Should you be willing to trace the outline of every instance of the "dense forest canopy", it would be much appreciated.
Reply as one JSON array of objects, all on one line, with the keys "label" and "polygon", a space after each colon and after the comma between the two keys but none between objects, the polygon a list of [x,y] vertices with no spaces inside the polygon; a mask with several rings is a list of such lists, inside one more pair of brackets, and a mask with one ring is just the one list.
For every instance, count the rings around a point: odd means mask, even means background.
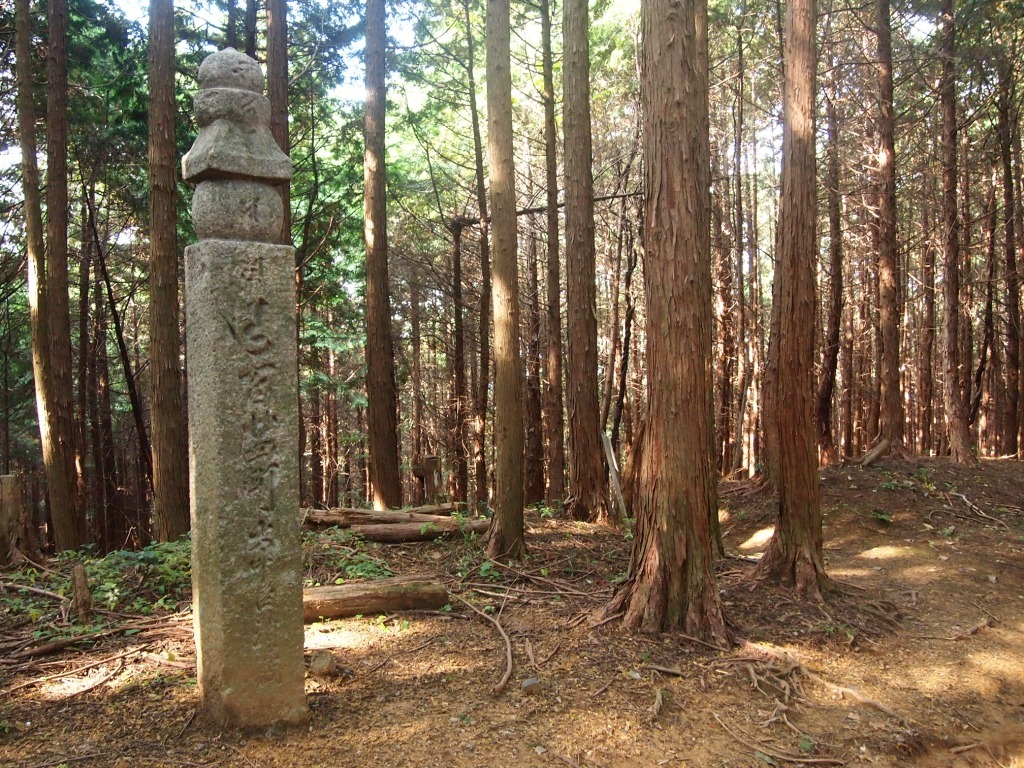
[{"label": "dense forest canopy", "polygon": [[[815,52],[813,253],[803,253],[814,282],[794,326],[784,325],[779,276],[785,237],[783,87],[790,65],[786,4],[755,0],[714,0],[707,9],[708,221],[712,340],[705,371],[714,395],[713,459],[718,473],[779,482],[770,424],[789,403],[771,399],[778,378],[792,375],[772,352],[781,327],[813,328],[814,428],[821,462],[862,456],[873,449],[954,457],[1019,455],[1022,397],[1019,269],[1024,260],[1021,132],[1022,6],[1019,2],[818,4],[810,43]],[[605,484],[601,432],[626,474],[649,407],[644,166],[644,111],[641,14],[636,2],[601,0],[590,4],[584,61],[566,54],[577,5],[513,3],[510,24],[511,102],[517,329],[492,310],[492,287],[501,284],[503,235],[491,230],[488,88],[484,3],[419,0],[386,4],[386,333],[397,423],[393,436],[402,501],[424,501],[424,457],[440,456],[444,497],[495,505],[495,409],[504,407],[494,384],[506,334],[516,330],[520,367],[524,504],[566,502],[572,515],[618,514]],[[151,210],[151,19],[130,20],[116,2],[67,1],[66,212],[66,287],[48,275],[42,314],[69,327],[67,427],[86,541],[107,549],[144,543],[159,531],[153,520],[154,407],[151,247],[158,224]],[[382,388],[367,385],[367,361],[381,346],[367,320],[367,246],[364,236],[364,151],[368,142],[363,62],[373,48],[362,5],[324,0],[287,2],[287,70],[267,73],[286,82],[287,146],[293,162],[290,232],[296,251],[303,506],[360,506],[374,501],[371,413]],[[28,209],[19,94],[15,7],[0,7],[0,194],[2,198],[0,472],[26,474],[41,505],[45,488],[33,372]],[[269,17],[263,2],[178,2],[174,4],[174,162],[195,138],[191,101],[198,64],[207,53],[230,44],[268,64]],[[32,105],[48,259],[53,255],[54,87],[49,3],[27,4]],[[565,83],[588,82],[591,190],[578,186],[582,129]],[[178,258],[194,236],[179,170],[173,242]],[[593,277],[578,272],[579,221],[592,223]],[[587,378],[582,349],[592,332],[597,378]],[[586,285],[593,287],[594,332],[576,323],[587,313]],[[184,414],[188,353],[178,354]]]}]

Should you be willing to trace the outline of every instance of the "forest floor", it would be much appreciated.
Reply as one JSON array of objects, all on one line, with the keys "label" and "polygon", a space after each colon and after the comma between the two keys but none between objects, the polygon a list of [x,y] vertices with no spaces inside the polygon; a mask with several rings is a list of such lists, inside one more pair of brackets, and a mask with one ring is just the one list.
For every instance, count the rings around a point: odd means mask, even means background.
[{"label": "forest floor", "polygon": [[[675,633],[651,638],[624,633],[610,623],[594,627],[593,611],[606,602],[628,567],[629,544],[623,533],[531,513],[528,518],[530,559],[511,571],[482,562],[478,543],[470,541],[359,548],[358,568],[436,574],[453,591],[499,619],[514,648],[514,672],[506,691],[490,693],[505,671],[505,643],[494,627],[454,599],[448,611],[338,620],[306,626],[306,657],[328,648],[341,666],[336,677],[306,678],[311,714],[309,729],[242,735],[213,726],[198,711],[189,613],[107,617],[112,632],[88,647],[69,646],[53,654],[23,657],[25,632],[44,619],[0,608],[0,765],[25,766],[445,766],[597,766],[907,766],[1024,766],[1024,462],[984,461],[979,469],[956,468],[943,460],[902,460],[828,469],[821,473],[827,567],[845,591],[825,604],[799,598],[784,588],[751,585],[748,577],[773,525],[774,502],[743,484],[721,485],[721,518],[728,554],[718,568],[728,620],[747,644],[720,652]],[[308,574],[330,580],[333,546],[352,554],[354,547],[318,533]],[[539,678],[537,690],[525,694],[520,685],[529,677]]]}]

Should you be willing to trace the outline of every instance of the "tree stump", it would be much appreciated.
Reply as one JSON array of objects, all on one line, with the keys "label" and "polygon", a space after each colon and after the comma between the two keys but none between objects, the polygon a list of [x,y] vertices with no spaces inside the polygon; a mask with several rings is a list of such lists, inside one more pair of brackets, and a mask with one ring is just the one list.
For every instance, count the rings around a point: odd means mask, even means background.
[{"label": "tree stump", "polygon": [[424,456],[423,458],[413,466],[413,474],[422,484],[425,503],[430,504],[435,502],[440,493],[442,477],[441,472],[441,458],[434,455]]},{"label": "tree stump", "polygon": [[23,486],[18,475],[0,475],[0,566],[15,563],[26,557],[38,557],[38,546],[30,507],[26,504]]},{"label": "tree stump", "polygon": [[74,566],[72,573],[72,613],[80,624],[84,624],[89,621],[92,611],[92,597],[84,564],[79,563]]}]

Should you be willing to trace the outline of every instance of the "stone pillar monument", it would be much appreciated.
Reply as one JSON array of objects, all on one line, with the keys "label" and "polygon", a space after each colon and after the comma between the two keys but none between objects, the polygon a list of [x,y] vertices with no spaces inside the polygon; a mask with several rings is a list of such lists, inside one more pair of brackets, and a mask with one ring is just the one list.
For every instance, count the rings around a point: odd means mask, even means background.
[{"label": "stone pillar monument", "polygon": [[243,54],[229,48],[208,56],[199,69],[199,90],[194,99],[199,135],[183,162],[183,179],[195,184],[193,217],[199,243],[186,249],[185,264],[194,611],[199,686],[204,707],[222,725],[251,728],[304,723],[308,716],[304,693],[302,583],[298,481],[298,431],[293,247],[276,243],[283,223],[282,200],[274,185],[291,179],[291,161],[276,145],[268,129],[270,109],[259,64]]}]

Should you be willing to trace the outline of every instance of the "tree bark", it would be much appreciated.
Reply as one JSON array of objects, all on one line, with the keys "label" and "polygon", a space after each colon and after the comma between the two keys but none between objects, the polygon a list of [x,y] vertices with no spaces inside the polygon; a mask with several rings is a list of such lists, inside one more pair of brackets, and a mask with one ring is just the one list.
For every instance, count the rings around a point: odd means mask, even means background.
[{"label": "tree bark", "polygon": [[713,569],[714,543],[711,515],[717,515],[713,397],[710,365],[712,300],[709,218],[710,163],[709,153],[707,7],[705,0],[641,0],[641,23],[643,36],[641,86],[645,188],[648,410],[632,507],[637,523],[628,579],[606,610],[624,612],[623,625],[650,633],[675,628],[724,646],[729,640]]},{"label": "tree bark", "polygon": [[238,37],[237,4],[236,0],[227,0],[226,6],[225,46],[238,49]]},{"label": "tree bark", "polygon": [[[37,163],[36,125],[31,64],[31,25],[29,0],[18,0],[15,7],[19,142],[21,146],[22,185],[25,202],[25,217],[29,305],[32,336],[32,358],[41,445],[57,551],[74,548],[84,543],[84,521],[79,514],[70,432],[61,434],[56,374],[52,357],[54,329],[50,327],[55,312],[52,295],[61,287],[50,285],[41,211],[40,181]],[[54,56],[63,51],[63,38],[61,33]],[[59,3],[50,5],[50,12],[60,14],[61,8]],[[48,181],[60,168],[48,167]],[[65,310],[67,300],[65,260],[64,287]],[[70,368],[63,373],[69,389]],[[60,107],[53,104],[55,122]],[[59,82],[52,84],[52,89],[60,90]],[[69,391],[65,407],[71,407]],[[51,181],[58,188],[60,181]],[[66,260],[66,231],[64,244]]]},{"label": "tree bark", "polygon": [[243,22],[244,26],[245,52],[250,58],[256,59],[257,45],[257,0],[246,0],[246,4]]},{"label": "tree bark", "polygon": [[522,396],[522,365],[520,360],[516,205],[513,148],[511,68],[510,63],[510,0],[487,0],[486,42],[489,169],[493,234],[493,303],[495,374],[495,419],[494,424],[495,472],[494,516],[486,552],[493,559],[518,558],[526,552],[523,531],[523,462],[524,442]]},{"label": "tree bark", "polygon": [[53,387],[52,432],[67,480],[68,499],[54,498],[54,488],[50,488],[51,511],[57,504],[68,504],[67,515],[54,516],[54,532],[58,550],[81,546],[87,542],[86,517],[79,489],[75,459],[76,455],[73,410],[70,315],[68,287],[68,214],[67,125],[68,103],[67,66],[67,0],[50,0],[47,9],[49,48],[47,58],[48,82],[47,97],[47,168],[46,201],[47,217],[46,294],[47,328]]},{"label": "tree bark", "polygon": [[150,315],[151,419],[153,458],[153,505],[154,533],[158,541],[174,541],[189,530],[189,480],[186,418],[181,404],[181,383],[178,282],[176,165],[174,79],[174,0],[150,0],[149,27],[149,179],[150,201]]},{"label": "tree bark", "polygon": [[933,438],[934,409],[933,405],[934,395],[934,349],[936,314],[935,307],[935,262],[936,256],[931,233],[932,220],[927,208],[922,208],[922,237],[924,241],[922,276],[924,299],[924,316],[922,320],[918,406],[919,420],[918,435],[919,451],[926,456],[931,454]]},{"label": "tree bark", "polygon": [[452,418],[451,438],[453,455],[450,495],[455,501],[465,503],[467,499],[468,489],[467,436],[466,432],[468,404],[465,368],[465,346],[462,274],[462,224],[454,220],[450,226],[452,237],[452,294],[453,316],[453,388],[451,408]]},{"label": "tree bark", "polygon": [[776,377],[776,428],[781,449],[778,455],[779,511],[775,531],[752,577],[778,579],[795,585],[798,592],[819,596],[830,587],[824,568],[822,524],[814,424],[814,344],[816,232],[816,163],[815,146],[816,0],[789,0],[786,6],[783,141],[777,265],[779,312],[778,362],[783,375]]},{"label": "tree bark", "polygon": [[469,0],[465,0],[463,4],[467,42],[467,60],[466,64],[469,102],[473,135],[476,184],[475,190],[479,215],[480,233],[479,247],[481,271],[480,300],[478,320],[479,372],[475,394],[475,414],[473,428],[473,448],[475,497],[479,511],[487,507],[488,497],[487,465],[485,443],[490,381],[490,314],[492,310],[492,285],[490,243],[490,219],[488,208],[479,113],[477,105],[477,89],[475,75],[475,41],[471,25]]},{"label": "tree bark", "polygon": [[1002,179],[1004,231],[1004,257],[1006,273],[1006,305],[1007,309],[1005,365],[1006,375],[1006,392],[1001,451],[1003,455],[1015,456],[1019,454],[1018,431],[1020,427],[1019,409],[1021,380],[1021,343],[1020,280],[1016,255],[1016,241],[1014,231],[1014,191],[1013,187],[1011,123],[1010,115],[1013,96],[1013,74],[1010,62],[1000,61],[999,66],[999,89],[997,101],[997,135]]},{"label": "tree bark", "polygon": [[445,522],[424,522],[353,525],[348,529],[351,533],[368,541],[374,541],[382,543],[403,543],[429,541],[444,537],[466,533],[484,534],[495,526],[490,519],[474,519],[466,521],[458,521],[447,517]]},{"label": "tree bark", "polygon": [[[412,354],[411,367],[413,410],[411,462],[414,468],[421,464],[424,453],[424,407],[422,371],[421,316],[421,299],[419,286],[414,277],[409,286],[410,298],[410,320],[411,350]],[[412,496],[412,504],[423,505],[426,491],[424,475],[417,475]]]},{"label": "tree bark", "polygon": [[843,301],[843,256],[842,201],[840,186],[840,160],[838,112],[834,101],[835,92],[825,96],[825,103],[828,125],[828,167],[827,174],[829,234],[829,255],[830,277],[828,307],[821,374],[819,378],[816,411],[817,440],[822,462],[827,465],[838,463],[838,456],[832,430],[832,413],[839,354]]},{"label": "tree bark", "polygon": [[544,500],[544,460],[541,395],[541,333],[539,295],[537,234],[531,216],[529,241],[526,264],[528,288],[527,293],[527,316],[525,406],[526,449],[524,471],[524,503],[529,506]]},{"label": "tree bark", "polygon": [[566,209],[567,339],[568,363],[566,373],[567,407],[572,416],[569,422],[570,493],[569,514],[576,519],[614,523],[616,517],[608,502],[600,434],[597,370],[596,259],[594,226],[589,69],[589,16],[587,0],[563,0],[563,116],[565,141],[563,154]]},{"label": "tree bark", "polygon": [[308,623],[313,621],[418,609],[440,609],[449,602],[448,590],[443,584],[432,581],[426,576],[404,576],[365,582],[307,588],[303,590],[303,607],[304,621]]},{"label": "tree bark", "polygon": [[957,175],[957,131],[955,76],[955,36],[953,0],[943,0],[940,10],[940,21],[942,33],[941,54],[943,63],[940,87],[940,98],[942,114],[942,130],[941,139],[943,192],[942,213],[945,318],[944,323],[944,356],[945,372],[943,389],[945,418],[951,459],[957,464],[971,464],[976,461],[971,448],[966,406],[962,394],[965,373],[960,354],[960,323],[962,311],[960,293],[960,222],[958,214]]},{"label": "tree bark", "polygon": [[368,0],[366,7],[366,44],[365,51],[366,77],[365,145],[364,162],[365,201],[364,205],[367,264],[366,306],[367,328],[366,358],[367,366],[366,382],[368,406],[367,411],[370,446],[371,477],[373,504],[378,509],[401,506],[402,498],[397,431],[397,398],[391,316],[386,211],[385,120],[386,91],[385,78],[385,0]]},{"label": "tree bark", "polygon": [[896,249],[897,210],[896,205],[895,132],[890,0],[876,0],[875,28],[877,36],[876,68],[879,92],[878,203],[878,240],[879,320],[881,343],[879,374],[881,390],[879,412],[880,436],[890,442],[890,453],[902,451],[904,412],[900,383],[900,321],[898,303],[899,272]]},{"label": "tree bark", "polygon": [[547,270],[546,328],[547,332],[546,389],[544,416],[547,475],[546,497],[550,505],[565,498],[565,464],[562,367],[562,340],[559,239],[557,160],[557,147],[551,40],[550,0],[540,0],[542,35],[542,70],[544,95],[545,157]]},{"label": "tree bark", "polygon": [[[267,94],[271,109],[269,125],[271,133],[279,147],[286,154],[290,154],[290,146],[288,124],[288,46],[287,23],[287,0],[266,0],[267,48],[266,52]],[[291,229],[292,221],[290,195],[290,182],[285,182],[277,187],[282,200],[284,216],[279,241],[284,244],[292,245]],[[301,269],[301,262],[297,261],[296,270]]]}]

